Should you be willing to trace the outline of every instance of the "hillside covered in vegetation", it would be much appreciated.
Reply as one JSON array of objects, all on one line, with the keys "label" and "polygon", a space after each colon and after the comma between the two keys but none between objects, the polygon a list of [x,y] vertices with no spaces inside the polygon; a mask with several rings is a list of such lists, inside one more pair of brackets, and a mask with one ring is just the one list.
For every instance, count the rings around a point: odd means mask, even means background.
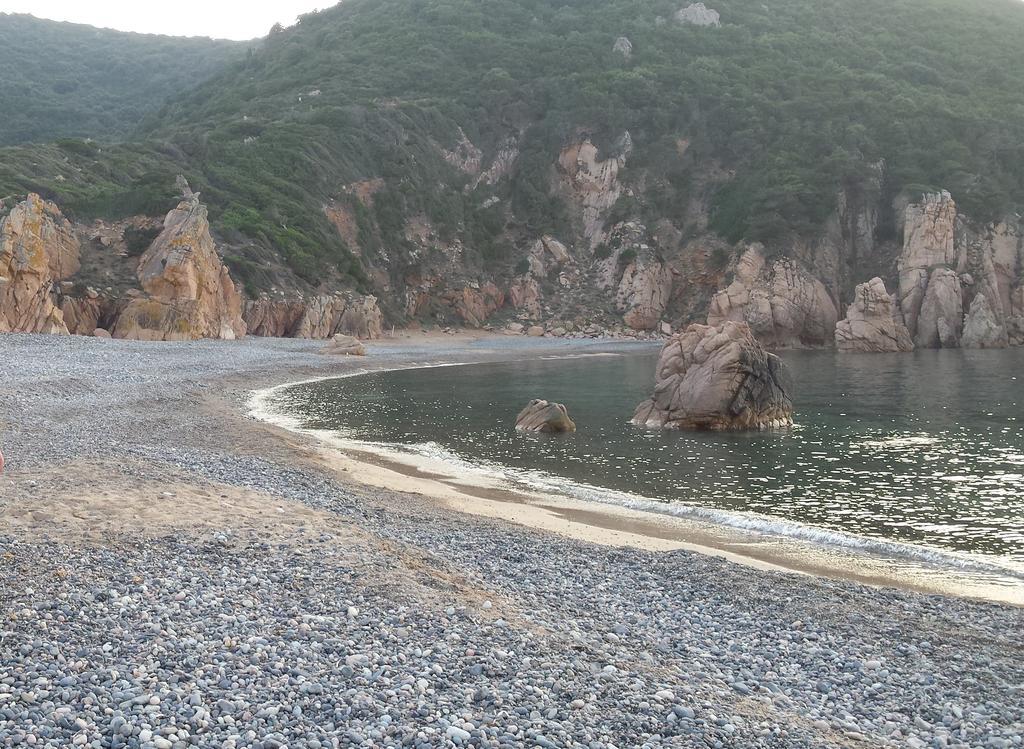
[{"label": "hillside covered in vegetation", "polygon": [[18,14],[0,14],[0,99],[3,115],[0,119],[0,145],[50,141],[70,137],[109,140],[131,136],[144,116],[169,100],[198,85],[233,60],[241,58],[250,45],[199,38],[182,38],[126,33],[70,23],[58,23]]},{"label": "hillside covered in vegetation", "polygon": [[[587,139],[605,160],[629,152],[618,177],[627,187],[603,217],[607,224],[634,218],[649,227],[668,221],[683,238],[710,231],[727,242],[762,241],[775,253],[818,232],[835,209],[841,189],[881,191],[884,204],[903,191],[950,190],[964,213],[986,222],[1024,204],[1024,5],[1017,0],[863,0],[780,0],[769,4],[716,0],[721,25],[702,26],[680,20],[681,0],[349,0],[277,32],[216,75],[144,116],[127,145],[109,147],[73,141],[0,152],[0,196],[37,189],[79,217],[156,214],[173,204],[173,176],[182,171],[210,205],[213,226],[232,248],[231,264],[253,294],[274,282],[261,268],[275,259],[312,287],[329,279],[370,291],[419,273],[433,261],[410,236],[410,220],[430,224],[430,246],[460,245],[460,267],[476,278],[522,272],[528,246],[545,233],[580,245],[579,222],[557,182],[558,161],[565,146]],[[478,177],[513,142],[514,160],[493,180]],[[341,233],[324,208],[335,203],[348,210],[353,226]],[[226,50],[205,45],[187,57],[209,65]],[[876,230],[894,232],[884,219]]]}]

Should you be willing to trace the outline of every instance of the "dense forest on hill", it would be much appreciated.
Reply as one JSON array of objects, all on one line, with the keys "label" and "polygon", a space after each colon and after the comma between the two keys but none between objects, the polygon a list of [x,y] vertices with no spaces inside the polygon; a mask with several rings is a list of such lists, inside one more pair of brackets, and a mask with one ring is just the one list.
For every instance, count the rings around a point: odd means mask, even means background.
[{"label": "dense forest on hill", "polygon": [[[363,267],[322,214],[325,200],[342,197],[342,186],[361,179],[384,178],[371,209],[358,206],[361,250],[402,246],[405,217],[425,213],[443,235],[461,237],[487,268],[516,263],[516,238],[565,228],[566,208],[551,195],[551,172],[561,147],[583,131],[608,153],[625,130],[635,146],[624,177],[646,175],[644,192],[615,208],[620,214],[673,220],[685,231],[683,210],[696,183],[709,169],[730,176],[715,188],[712,228],[729,240],[758,239],[774,245],[814,231],[834,209],[838,186],[864,183],[884,161],[887,191],[943,187],[954,192],[962,209],[982,220],[1024,204],[1024,4],[1016,0],[779,0],[766,4],[735,0],[709,2],[721,15],[721,27],[700,27],[676,22],[677,0],[349,0],[275,33],[211,79],[142,118],[133,146],[107,148],[76,142],[0,152],[0,196],[31,188],[47,191],[80,215],[107,215],[163,207],[170,201],[174,172],[184,171],[210,204],[214,224],[227,238],[280,253],[290,267],[310,283],[335,270],[363,284]],[[443,159],[440,148],[454,148],[460,127],[488,155],[509,132],[522,133],[519,159],[510,180],[465,192],[467,178]],[[612,51],[620,35],[632,42],[631,58]]]},{"label": "dense forest on hill", "polygon": [[0,145],[50,141],[66,137],[86,137],[107,140],[131,136],[144,116],[171,99],[198,85],[233,60],[241,57],[250,45],[199,38],[180,38],[126,33],[70,23],[58,23],[18,14],[0,14],[0,120]]}]

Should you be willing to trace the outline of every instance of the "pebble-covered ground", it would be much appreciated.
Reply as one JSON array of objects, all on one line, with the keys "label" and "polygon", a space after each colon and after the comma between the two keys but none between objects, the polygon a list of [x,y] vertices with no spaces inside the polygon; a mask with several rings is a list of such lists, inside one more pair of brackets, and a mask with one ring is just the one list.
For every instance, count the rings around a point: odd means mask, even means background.
[{"label": "pebble-covered ground", "polygon": [[367,360],[334,362],[316,354],[317,344],[255,339],[238,343],[144,344],[76,338],[0,336],[0,442],[10,463],[0,482],[0,747],[400,747],[810,747],[815,746],[1024,747],[1024,611],[1008,606],[869,588],[797,575],[764,572],[685,552],[661,553],[600,547],[494,521],[445,513],[425,499],[340,484],[323,470],[299,440],[242,416],[247,389],[350,368],[546,354],[582,344],[517,340],[376,344]]}]

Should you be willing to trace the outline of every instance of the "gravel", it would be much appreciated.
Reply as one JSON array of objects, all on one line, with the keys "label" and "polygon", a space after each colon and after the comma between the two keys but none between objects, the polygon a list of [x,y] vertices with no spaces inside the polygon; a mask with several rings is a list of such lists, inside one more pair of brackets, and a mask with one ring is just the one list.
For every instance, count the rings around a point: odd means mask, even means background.
[{"label": "gravel", "polygon": [[811,746],[1024,747],[1024,610],[1004,605],[878,589],[798,575],[757,571],[708,556],[599,547],[485,519],[450,514],[424,499],[340,484],[301,457],[296,447],[241,415],[245,396],[253,387],[360,368],[440,361],[497,359],[582,349],[587,345],[519,339],[374,345],[367,360],[328,361],[308,342],[256,339],[235,343],[143,344],[75,338],[0,336],[0,438],[9,461],[0,489],[20,501],[44,501],[50,492],[46,469],[115,458],[122,467],[108,482],[186,474],[199,487],[230,485],[310,506],[340,524],[331,533],[314,527],[298,538],[239,536],[226,529],[152,535],[126,521],[124,532],[99,545],[6,534],[0,519],[0,747],[306,747],[806,747]]}]

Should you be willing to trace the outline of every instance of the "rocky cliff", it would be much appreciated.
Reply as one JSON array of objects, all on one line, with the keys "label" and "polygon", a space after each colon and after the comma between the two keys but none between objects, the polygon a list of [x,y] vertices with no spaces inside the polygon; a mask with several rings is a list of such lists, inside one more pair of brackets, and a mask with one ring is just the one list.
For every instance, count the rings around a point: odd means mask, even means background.
[{"label": "rocky cliff", "polygon": [[32,193],[0,221],[0,332],[105,335],[108,328],[114,337],[147,340],[234,339],[245,335],[250,324],[253,335],[327,339],[341,332],[369,339],[383,336],[384,319],[375,297],[346,293],[307,296],[295,293],[274,300],[265,296],[245,303],[219,255],[209,225],[206,207],[187,189],[185,199],[168,214],[137,260],[132,250],[155,223],[141,216],[113,224],[73,225],[55,205]]},{"label": "rocky cliff", "polygon": [[79,268],[80,243],[73,226],[65,219],[56,205],[43,200],[37,194],[30,194],[26,200],[16,205],[0,224],[0,332],[68,334],[63,312],[57,307],[56,294],[59,282],[74,275]]},{"label": "rocky cliff", "polygon": [[820,347],[832,343],[838,316],[836,305],[822,281],[816,278],[796,261],[790,258],[779,258],[770,262],[766,260],[764,248],[754,244],[743,253],[737,265],[733,283],[713,297],[708,316],[708,325],[716,326],[726,321],[745,322],[760,341],[773,348],[799,348]]}]

